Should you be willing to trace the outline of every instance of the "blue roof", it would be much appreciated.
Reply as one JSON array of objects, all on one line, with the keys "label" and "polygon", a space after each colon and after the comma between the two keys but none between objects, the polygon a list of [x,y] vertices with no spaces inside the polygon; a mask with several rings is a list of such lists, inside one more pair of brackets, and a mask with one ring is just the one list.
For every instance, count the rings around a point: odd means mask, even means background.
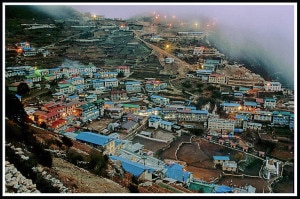
[{"label": "blue roof", "polygon": [[78,97],[78,95],[74,94],[76,95],[72,95],[68,97],[71,99],[73,99]]},{"label": "blue roof", "polygon": [[107,79],[102,79],[107,82],[110,81],[118,81],[118,79],[116,78],[105,78]]},{"label": "blue roof", "polygon": [[257,103],[255,102],[244,102],[244,106],[257,106]]},{"label": "blue roof", "polygon": [[124,83],[126,84],[125,85],[139,84],[141,84],[141,82],[135,81],[128,81]]},{"label": "blue roof", "polygon": [[152,113],[149,117],[149,119],[152,118],[156,119],[160,119],[162,118],[158,115],[154,115]]},{"label": "blue roof", "polygon": [[191,112],[197,114],[197,113],[200,114],[208,114],[208,111],[206,110],[191,110]]},{"label": "blue roof", "polygon": [[91,143],[94,144],[102,146],[104,146],[108,143],[113,140],[111,137],[106,136],[90,132],[83,132],[79,133],[76,137],[76,140],[78,140]]},{"label": "blue roof", "polygon": [[163,99],[164,97],[156,95],[151,95],[151,99]]},{"label": "blue roof", "polygon": [[265,98],[264,101],[267,102],[275,102],[277,101],[273,98]]},{"label": "blue roof", "polygon": [[241,92],[234,92],[234,96],[242,96],[245,95]]},{"label": "blue roof", "polygon": [[236,133],[242,133],[243,131],[243,129],[239,128],[235,128],[234,131]]},{"label": "blue roof", "polygon": [[169,125],[170,126],[174,124],[174,123],[162,120],[160,123],[165,125]]},{"label": "blue roof", "polygon": [[216,160],[230,160],[229,157],[230,156],[213,156],[213,159]]},{"label": "blue roof", "polygon": [[186,183],[189,177],[189,176],[193,173],[189,172],[183,170],[183,166],[182,166],[178,164],[175,163],[171,165],[172,166],[167,167],[167,170],[165,174],[167,178],[171,178],[176,180],[179,181],[184,182]]},{"label": "blue roof", "polygon": [[116,156],[108,156],[113,160],[118,160],[122,162],[122,166],[125,171],[130,173],[134,175],[135,177],[139,177],[145,170],[149,170],[147,171],[152,172],[154,171],[154,169],[148,166],[131,161],[127,159]]},{"label": "blue roof", "polygon": [[196,73],[207,73],[205,72],[209,73],[212,73],[212,70],[200,69],[201,70],[196,70]]},{"label": "blue roof", "polygon": [[243,115],[237,115],[236,114],[235,119],[242,119],[248,121],[248,117]]},{"label": "blue roof", "polygon": [[240,104],[238,103],[227,103],[225,102],[220,105],[222,106],[230,106],[231,107],[240,106]]},{"label": "blue roof", "polygon": [[219,186],[215,186],[215,192],[218,193],[222,193],[231,192],[235,189],[228,186],[222,185]]},{"label": "blue roof", "polygon": [[239,87],[239,91],[247,91],[251,89],[249,88],[243,87]]},{"label": "blue roof", "polygon": [[273,116],[275,116],[280,115],[278,116],[282,115],[287,115],[288,116],[292,113],[285,111],[273,111]]},{"label": "blue roof", "polygon": [[186,109],[195,110],[196,110],[196,107],[194,106],[186,106]]}]

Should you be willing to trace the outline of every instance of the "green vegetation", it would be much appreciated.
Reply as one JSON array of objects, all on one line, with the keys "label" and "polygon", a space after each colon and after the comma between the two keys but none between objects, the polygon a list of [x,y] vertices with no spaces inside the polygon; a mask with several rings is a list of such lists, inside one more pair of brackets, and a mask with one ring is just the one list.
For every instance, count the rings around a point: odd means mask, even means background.
[{"label": "green vegetation", "polygon": [[95,149],[93,149],[90,154],[89,156],[89,160],[88,169],[93,173],[97,175],[104,176],[106,176],[106,170],[108,165],[108,161],[109,157],[107,155],[103,155],[103,153]]},{"label": "green vegetation", "polygon": [[190,133],[193,134],[197,136],[201,136],[204,132],[204,130],[203,129],[191,128],[193,129],[189,129]]},{"label": "green vegetation", "polygon": [[78,165],[78,161],[82,161],[84,160],[84,156],[80,153],[79,154],[76,150],[72,149],[69,149],[67,153],[67,160],[71,163],[75,165]]}]

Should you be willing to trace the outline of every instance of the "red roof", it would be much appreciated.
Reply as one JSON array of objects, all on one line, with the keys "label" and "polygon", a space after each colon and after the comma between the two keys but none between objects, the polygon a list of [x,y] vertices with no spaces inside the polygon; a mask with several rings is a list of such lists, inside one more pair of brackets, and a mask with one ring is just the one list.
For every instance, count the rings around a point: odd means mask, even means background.
[{"label": "red roof", "polygon": [[48,118],[61,114],[58,112],[50,112],[46,114],[47,119]]},{"label": "red roof", "polygon": [[66,122],[66,120],[62,119],[60,119],[56,121],[51,124],[52,128],[55,128],[60,125]]},{"label": "red roof", "polygon": [[56,111],[61,110],[65,108],[65,106],[57,106],[59,107],[55,107],[51,109],[48,110],[52,112],[58,112]]},{"label": "red roof", "polygon": [[128,69],[130,67],[128,66],[119,66],[116,68],[121,69]]},{"label": "red roof", "polygon": [[74,132],[76,129],[77,128],[71,127],[67,129],[66,128],[65,132]]}]

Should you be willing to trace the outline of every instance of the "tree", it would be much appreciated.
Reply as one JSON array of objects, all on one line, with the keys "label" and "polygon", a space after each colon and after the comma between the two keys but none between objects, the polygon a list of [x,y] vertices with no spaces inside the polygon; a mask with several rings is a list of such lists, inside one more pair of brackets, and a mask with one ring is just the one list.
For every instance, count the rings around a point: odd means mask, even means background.
[{"label": "tree", "polygon": [[238,162],[243,159],[243,153],[239,152],[235,155],[235,158],[237,161]]},{"label": "tree", "polygon": [[24,109],[23,105],[20,101],[15,95],[7,93],[9,94],[6,94],[5,110],[6,108],[5,116],[8,118],[20,123],[22,123],[28,116],[25,110]]},{"label": "tree", "polygon": [[71,139],[65,136],[62,137],[63,144],[65,144],[67,148],[69,148],[73,146],[73,143]]},{"label": "tree", "polygon": [[30,92],[30,88],[27,83],[23,82],[19,84],[17,88],[17,94],[23,96],[29,93]]},{"label": "tree", "polygon": [[125,72],[120,71],[117,76],[117,78],[121,78],[125,76],[124,73]]}]

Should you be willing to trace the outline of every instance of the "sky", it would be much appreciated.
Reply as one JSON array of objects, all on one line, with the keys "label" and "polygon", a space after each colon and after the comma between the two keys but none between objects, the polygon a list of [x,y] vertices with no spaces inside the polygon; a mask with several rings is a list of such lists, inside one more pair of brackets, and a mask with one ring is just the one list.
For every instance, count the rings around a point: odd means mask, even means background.
[{"label": "sky", "polygon": [[181,18],[184,20],[197,23],[203,18],[208,18],[217,24],[219,36],[223,40],[218,42],[221,48],[228,50],[232,56],[249,56],[264,63],[264,68],[268,70],[270,78],[274,78],[280,75],[284,77],[288,84],[294,85],[296,71],[296,58],[293,53],[296,53],[296,33],[297,7],[295,3],[184,3],[130,3],[96,4],[94,3],[89,5],[85,4],[72,5],[73,8],[81,12],[89,12],[92,14],[103,15],[107,18],[118,18],[127,19],[139,15],[151,14],[155,12],[168,17],[175,16],[177,20]]}]

